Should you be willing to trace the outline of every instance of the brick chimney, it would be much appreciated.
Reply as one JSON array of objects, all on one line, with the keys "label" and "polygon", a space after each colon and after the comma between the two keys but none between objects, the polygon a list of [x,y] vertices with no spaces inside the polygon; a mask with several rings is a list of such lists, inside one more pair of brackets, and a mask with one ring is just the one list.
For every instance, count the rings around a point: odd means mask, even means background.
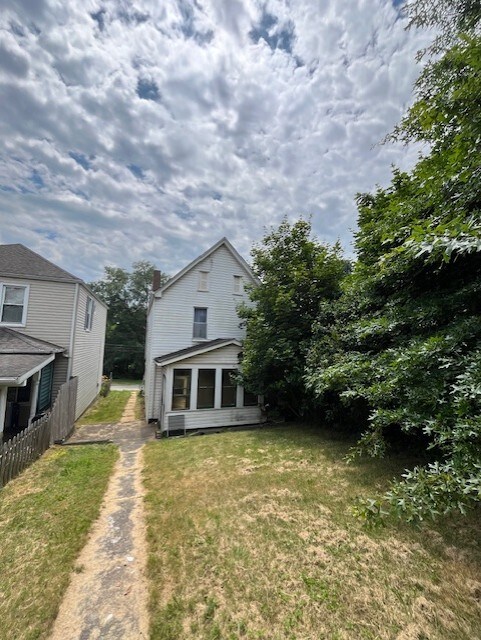
[{"label": "brick chimney", "polygon": [[153,276],[152,289],[154,291],[158,290],[160,288],[161,282],[161,274],[160,270],[154,270]]}]

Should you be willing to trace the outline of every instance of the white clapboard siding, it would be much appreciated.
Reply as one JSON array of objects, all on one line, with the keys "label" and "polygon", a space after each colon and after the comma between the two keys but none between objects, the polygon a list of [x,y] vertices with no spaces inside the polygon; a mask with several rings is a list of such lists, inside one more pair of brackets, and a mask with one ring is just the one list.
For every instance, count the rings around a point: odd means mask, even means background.
[{"label": "white clapboard siding", "polygon": [[[240,294],[234,292],[234,276],[241,276],[245,285],[252,285],[254,281],[252,275],[245,267],[224,245],[220,245],[217,249],[161,293],[161,297],[154,297],[148,316],[148,328],[146,352],[145,390],[146,400],[146,418],[156,420],[159,416],[159,396],[155,392],[156,377],[153,359],[158,356],[198,344],[203,342],[193,338],[194,307],[207,307],[207,340],[222,338],[235,338],[241,340],[245,337],[245,330],[239,326],[240,322],[236,309],[241,302],[248,302],[248,296],[244,289]],[[208,272],[208,291],[199,291],[199,271]]]},{"label": "white clapboard siding", "polygon": [[78,376],[78,383],[75,418],[77,418],[92,402],[96,397],[100,389],[101,382],[107,311],[106,307],[96,299],[92,330],[85,330],[85,323],[87,298],[92,297],[84,286],[80,284],[75,326],[71,376]]},{"label": "white clapboard siding", "polygon": [[170,416],[184,416],[185,422],[184,426],[185,430],[198,430],[233,426],[250,425],[259,424],[261,420],[261,414],[258,407],[240,407],[238,408],[205,409],[190,411],[178,411],[166,413],[165,419],[165,423],[162,427],[162,431],[166,431],[168,422]]}]

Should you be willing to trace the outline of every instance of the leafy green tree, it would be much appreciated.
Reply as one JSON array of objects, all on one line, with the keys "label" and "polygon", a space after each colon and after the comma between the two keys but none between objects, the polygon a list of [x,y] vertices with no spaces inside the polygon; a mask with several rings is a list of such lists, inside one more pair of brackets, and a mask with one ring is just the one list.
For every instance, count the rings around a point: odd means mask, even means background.
[{"label": "leafy green tree", "polygon": [[250,298],[254,305],[245,305],[239,309],[239,315],[246,321],[247,333],[243,351],[242,374],[244,385],[252,391],[265,396],[289,416],[304,417],[312,407],[312,394],[306,391],[303,379],[306,353],[312,337],[313,324],[318,318],[324,304],[340,296],[340,282],[346,271],[346,261],[342,259],[339,244],[332,247],[322,245],[312,238],[310,221],[300,220],[291,225],[285,219],[277,229],[273,230],[264,237],[261,245],[254,247],[252,251],[254,273],[259,278],[259,286],[250,289]]},{"label": "leafy green tree", "polygon": [[[381,456],[386,450],[386,435],[396,430],[426,438],[433,454],[433,463],[408,471],[401,482],[395,482],[382,501],[369,501],[361,513],[378,516],[384,508],[410,520],[466,509],[481,499],[481,157],[478,150],[481,133],[481,39],[478,32],[480,5],[470,6],[469,20],[452,18],[446,25],[462,26],[469,31],[458,35],[449,32],[451,46],[442,56],[427,64],[416,85],[416,101],[392,137],[428,143],[430,152],[420,159],[411,174],[395,171],[390,188],[358,196],[359,228],[355,241],[359,259],[349,280],[335,327],[327,336],[320,336],[311,349],[307,383],[320,399],[336,397],[340,408],[362,402],[369,410],[368,426],[357,450]],[[442,7],[443,3],[421,2],[415,5]],[[425,15],[426,22],[436,23],[436,17]]]},{"label": "leafy green tree", "polygon": [[[144,369],[144,355],[147,305],[152,284],[154,265],[147,261],[140,261],[133,264],[132,272],[116,267],[105,267],[105,274],[103,279],[90,284],[92,290],[104,300],[109,307],[107,320],[106,341],[104,359],[104,372],[108,375],[111,371],[115,377],[142,378]],[[167,280],[167,276],[161,273],[161,284]]]}]

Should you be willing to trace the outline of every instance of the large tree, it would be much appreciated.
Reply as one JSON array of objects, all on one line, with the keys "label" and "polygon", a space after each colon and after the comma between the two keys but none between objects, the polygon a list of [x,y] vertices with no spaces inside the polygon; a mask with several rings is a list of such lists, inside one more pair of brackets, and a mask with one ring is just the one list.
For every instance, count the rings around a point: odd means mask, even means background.
[{"label": "large tree", "polygon": [[262,243],[252,249],[253,270],[260,284],[250,290],[251,306],[245,305],[238,311],[246,323],[247,333],[243,351],[242,373],[244,385],[254,393],[263,394],[289,416],[304,417],[312,407],[312,394],[307,391],[303,382],[305,356],[312,337],[313,324],[318,320],[323,304],[340,296],[340,282],[346,271],[346,261],[342,259],[339,246],[322,245],[311,237],[311,224],[304,219],[291,224],[285,219],[278,228],[266,234]]},{"label": "large tree", "polygon": [[[131,272],[121,268],[108,266],[104,268],[105,273],[103,279],[90,284],[91,288],[104,300],[109,307],[107,321],[106,341],[104,359],[104,371],[107,375],[112,372],[115,377],[141,378],[144,370],[144,359],[146,316],[149,294],[152,284],[154,265],[146,261],[141,261],[133,263]],[[166,274],[161,274],[161,283],[165,282],[167,278]]]},{"label": "large tree", "polygon": [[[386,494],[384,501],[367,503],[366,515],[388,508],[411,520],[467,508],[481,499],[481,157],[478,149],[481,138],[481,41],[479,34],[480,4],[456,2],[469,13],[469,19],[451,17],[442,24],[449,47],[442,56],[429,61],[416,84],[416,101],[394,134],[395,138],[425,142],[428,150],[410,173],[395,172],[390,187],[358,196],[359,228],[355,241],[359,259],[349,281],[336,328],[327,336],[321,336],[311,350],[308,385],[320,398],[337,396],[340,406],[349,407],[353,402],[366,405],[370,418],[359,448],[379,455],[385,451],[387,434],[398,429],[413,436],[423,435],[432,450],[433,462],[412,470]],[[439,9],[444,3],[422,1],[415,6]],[[424,13],[425,24],[436,23],[436,13]],[[449,25],[466,29],[463,33],[449,32]]]}]

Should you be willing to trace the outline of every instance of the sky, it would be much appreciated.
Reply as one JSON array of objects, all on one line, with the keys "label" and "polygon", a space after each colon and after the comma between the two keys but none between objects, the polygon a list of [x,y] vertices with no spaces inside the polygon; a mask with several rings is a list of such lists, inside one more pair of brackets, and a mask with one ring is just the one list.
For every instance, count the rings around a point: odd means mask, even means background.
[{"label": "sky", "polygon": [[416,161],[418,149],[380,143],[412,102],[412,85],[420,71],[414,54],[429,41],[426,32],[407,31],[397,0],[4,0],[0,21],[0,243],[22,243],[88,282],[100,278],[106,264],[130,269],[133,262],[147,259],[171,276],[225,235],[247,260],[253,244],[282,220],[311,216],[314,233],[323,243],[340,241],[349,257],[353,254],[352,240],[356,225],[355,194],[389,184],[393,165],[407,169]]}]

